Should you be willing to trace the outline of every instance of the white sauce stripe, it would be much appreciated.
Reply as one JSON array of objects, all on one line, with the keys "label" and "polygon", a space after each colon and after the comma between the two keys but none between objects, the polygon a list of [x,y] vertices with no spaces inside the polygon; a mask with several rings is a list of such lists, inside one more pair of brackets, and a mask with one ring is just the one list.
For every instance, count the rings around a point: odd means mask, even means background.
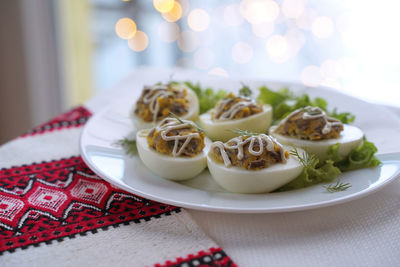
[{"label": "white sauce stripe", "polygon": [[[274,138],[268,135],[264,134],[260,134],[260,135],[247,138],[243,140],[241,137],[236,137],[230,140],[226,143],[219,141],[215,142],[211,145],[211,149],[218,148],[224,161],[225,166],[229,166],[232,164],[225,149],[233,150],[237,150],[237,157],[239,160],[243,159],[244,155],[243,149],[244,145],[250,142],[248,150],[251,155],[258,156],[263,153],[264,145],[265,140],[267,151],[273,151],[276,144],[280,149],[281,158],[284,163],[287,161],[284,149],[282,145]],[[259,145],[259,150],[257,151],[254,150],[254,144],[257,142]]]},{"label": "white sauce stripe", "polygon": [[241,100],[233,105],[227,110],[223,111],[227,104],[231,101],[232,101],[232,98],[227,98],[229,99],[224,99],[220,101],[216,107],[216,114],[220,114],[221,112],[223,113],[219,116],[218,120],[230,120],[241,110],[246,107],[252,106],[256,106],[256,104],[252,99],[246,98],[241,98]]},{"label": "white sauce stripe", "polygon": [[149,104],[150,111],[153,115],[153,122],[157,122],[157,115],[159,111],[159,103],[158,99],[159,97],[164,98],[174,95],[172,93],[167,91],[168,87],[164,85],[159,85],[157,86],[150,87],[150,86],[145,87],[145,90],[149,90],[143,97],[143,101],[145,104]]},{"label": "white sauce stripe", "polygon": [[[160,125],[155,128],[156,132],[161,132],[161,136],[163,140],[167,141],[174,141],[174,146],[172,154],[174,158],[175,157],[181,155],[186,147],[190,142],[194,138],[200,138],[200,134],[196,132],[197,133],[191,133],[184,135],[167,135],[170,131],[175,130],[190,128],[194,126],[192,122],[184,120],[182,124],[178,119],[168,117],[163,120]],[[180,147],[178,151],[179,140],[185,140],[181,147]]]},{"label": "white sauce stripe", "polygon": [[323,118],[325,124],[322,130],[322,134],[327,134],[331,132],[332,128],[332,126],[339,126],[343,124],[338,120],[334,118],[329,117],[329,119],[334,121],[328,121],[328,115],[321,108],[317,107],[306,106],[308,107],[298,109],[289,114],[285,119],[280,122],[280,126],[286,123],[288,119],[298,114],[299,113],[304,111],[302,118],[304,120],[308,120],[320,118]]}]

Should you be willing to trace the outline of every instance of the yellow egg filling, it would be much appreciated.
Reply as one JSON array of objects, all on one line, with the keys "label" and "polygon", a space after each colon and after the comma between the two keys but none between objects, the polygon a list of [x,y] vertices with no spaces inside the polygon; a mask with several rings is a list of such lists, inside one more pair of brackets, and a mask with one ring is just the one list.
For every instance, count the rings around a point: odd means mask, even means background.
[{"label": "yellow egg filling", "polygon": [[141,95],[136,104],[134,112],[135,114],[146,122],[151,122],[158,121],[168,116],[169,113],[171,112],[179,116],[185,115],[189,109],[189,102],[186,97],[187,95],[187,89],[179,89],[170,84],[166,85],[162,85],[148,86],[144,88]]},{"label": "yellow egg filling", "polygon": [[317,107],[306,107],[295,111],[288,115],[276,128],[274,132],[281,135],[293,137],[299,139],[317,141],[317,140],[334,139],[339,138],[340,134],[343,130],[343,124],[338,120],[334,118],[329,117],[323,110]]},{"label": "yellow egg filling", "polygon": [[217,103],[215,108],[215,112],[212,116],[212,119],[217,120],[224,120],[229,119],[233,120],[236,119],[245,118],[255,114],[260,113],[263,111],[262,105],[260,105],[253,101],[252,99],[239,96],[235,96],[232,92],[225,97],[225,98],[221,100]]},{"label": "yellow egg filling", "polygon": [[[243,136],[234,138],[225,143],[219,142],[214,143],[208,155],[215,161],[222,164],[240,167],[247,170],[260,170],[268,167],[276,163],[284,163],[289,157],[289,153],[274,139],[266,135],[259,135],[261,136],[245,137]],[[224,159],[224,155],[227,156],[228,160]],[[250,140],[254,138],[256,140]]]},{"label": "yellow egg filling", "polygon": [[149,147],[162,154],[173,156],[189,157],[193,157],[201,153],[205,146],[204,137],[205,137],[204,133],[198,130],[192,122],[179,120],[172,118],[165,118],[158,127],[153,128],[149,133],[147,137],[147,140]]}]

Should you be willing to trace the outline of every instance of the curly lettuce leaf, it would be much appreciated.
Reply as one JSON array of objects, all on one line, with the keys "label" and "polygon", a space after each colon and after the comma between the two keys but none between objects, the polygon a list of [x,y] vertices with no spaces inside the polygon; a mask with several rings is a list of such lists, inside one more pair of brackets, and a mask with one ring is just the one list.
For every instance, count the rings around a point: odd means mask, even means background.
[{"label": "curly lettuce leaf", "polygon": [[281,187],[277,191],[279,192],[293,190],[302,188],[310,186],[316,184],[324,182],[330,182],[332,181],[341,174],[341,170],[334,165],[334,161],[328,160],[324,162],[326,163],[320,164],[317,158],[316,161],[311,165],[302,166],[304,167],[300,175],[293,180],[287,184]]},{"label": "curly lettuce leaf", "polygon": [[335,165],[342,171],[347,171],[365,168],[375,167],[382,163],[376,158],[375,154],[377,150],[376,146],[371,142],[367,141],[364,137],[363,143],[359,146],[355,148],[350,152],[348,156],[344,157],[339,155],[339,150],[340,144],[338,143],[330,147],[328,151],[328,155],[329,159],[333,161]]},{"label": "curly lettuce leaf", "polygon": [[222,90],[221,89],[217,91],[212,89],[213,88],[207,88],[203,89],[199,83],[194,84],[188,81],[184,82],[184,84],[194,91],[197,95],[199,100],[200,111],[200,115],[206,112],[210,109],[214,107],[218,101],[225,97],[228,93],[226,91]]},{"label": "curly lettuce leaf", "polygon": [[257,99],[265,104],[270,104],[273,108],[274,112],[273,117],[275,123],[282,119],[295,110],[303,107],[310,106],[315,106],[319,107],[328,113],[332,117],[334,117],[340,120],[344,123],[349,123],[354,121],[355,116],[347,112],[341,113],[337,112],[336,108],[331,112],[327,111],[327,100],[318,97],[312,100],[307,94],[303,94],[299,96],[294,95],[289,89],[285,88],[281,89],[277,91],[273,91],[265,86],[259,88],[260,93]]}]

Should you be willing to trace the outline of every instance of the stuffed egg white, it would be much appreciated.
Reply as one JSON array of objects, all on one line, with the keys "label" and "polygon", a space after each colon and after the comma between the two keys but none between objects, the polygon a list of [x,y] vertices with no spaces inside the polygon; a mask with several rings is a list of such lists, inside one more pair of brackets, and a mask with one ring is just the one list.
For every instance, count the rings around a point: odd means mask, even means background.
[{"label": "stuffed egg white", "polygon": [[296,110],[290,114],[276,126],[271,127],[270,134],[276,138],[280,143],[304,149],[309,153],[316,155],[321,160],[325,160],[328,156],[329,147],[338,143],[340,144],[338,152],[340,156],[346,156],[350,153],[352,149],[360,145],[363,141],[364,133],[358,128],[351,125],[343,125],[339,120],[330,117],[321,109],[317,107],[307,107]]},{"label": "stuffed egg white", "polygon": [[199,104],[197,96],[193,91],[182,84],[174,83],[170,83],[168,84],[159,84],[151,86],[145,86],[141,95],[131,110],[130,115],[134,125],[137,130],[144,129],[150,129],[158,124],[171,113],[173,113],[182,119],[191,120],[197,120],[199,113]]},{"label": "stuffed egg white", "polygon": [[206,137],[203,132],[199,131],[193,122],[174,118],[166,118],[161,121],[160,125],[152,129],[145,129],[138,132],[136,136],[136,142],[139,156],[145,166],[149,168],[154,173],[164,178],[176,181],[180,181],[192,178],[204,170],[207,164],[206,157],[211,141]]},{"label": "stuffed egg white", "polygon": [[260,105],[250,98],[237,96],[231,93],[223,99],[218,102],[214,108],[199,116],[199,124],[204,130],[207,136],[214,140],[227,141],[232,138],[239,135],[231,130],[238,129],[245,129],[251,132],[267,132],[272,120],[272,107],[269,105]]},{"label": "stuffed egg white", "polygon": [[230,192],[239,193],[263,193],[270,192],[284,185],[300,175],[303,167],[297,158],[290,156],[289,152],[278,142],[273,137],[263,134],[255,136],[240,136],[232,139],[225,143],[218,141],[213,143],[207,156],[208,169],[216,182],[222,187]]}]

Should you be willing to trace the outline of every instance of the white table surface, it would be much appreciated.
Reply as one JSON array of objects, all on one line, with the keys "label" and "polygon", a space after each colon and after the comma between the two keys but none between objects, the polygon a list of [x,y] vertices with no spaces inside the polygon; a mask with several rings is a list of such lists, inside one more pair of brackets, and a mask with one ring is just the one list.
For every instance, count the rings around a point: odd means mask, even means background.
[{"label": "white table surface", "polygon": [[[378,192],[364,198],[347,203],[331,207],[305,211],[270,214],[230,214],[188,210],[191,215],[201,228],[224,249],[239,266],[386,266],[400,266],[400,180],[398,179]],[[340,109],[350,111],[358,114],[356,124],[366,131],[368,137],[378,145],[381,153],[400,152],[400,120],[394,112],[382,107],[374,106],[374,113],[378,110],[378,114],[370,114],[369,108],[372,104],[366,103],[360,106],[354,106],[350,103],[340,103],[328,98],[329,103],[334,102]],[[167,82],[170,74],[174,73],[174,80],[201,80],[210,78],[192,71],[177,69],[158,69],[144,68],[135,71],[114,87],[98,95],[87,103],[88,108],[96,112],[108,105],[126,90],[130,90],[132,83],[150,84],[160,81]],[[370,117],[379,121],[379,127],[375,127],[370,121]],[[225,80],[221,80],[222,86]]]}]

